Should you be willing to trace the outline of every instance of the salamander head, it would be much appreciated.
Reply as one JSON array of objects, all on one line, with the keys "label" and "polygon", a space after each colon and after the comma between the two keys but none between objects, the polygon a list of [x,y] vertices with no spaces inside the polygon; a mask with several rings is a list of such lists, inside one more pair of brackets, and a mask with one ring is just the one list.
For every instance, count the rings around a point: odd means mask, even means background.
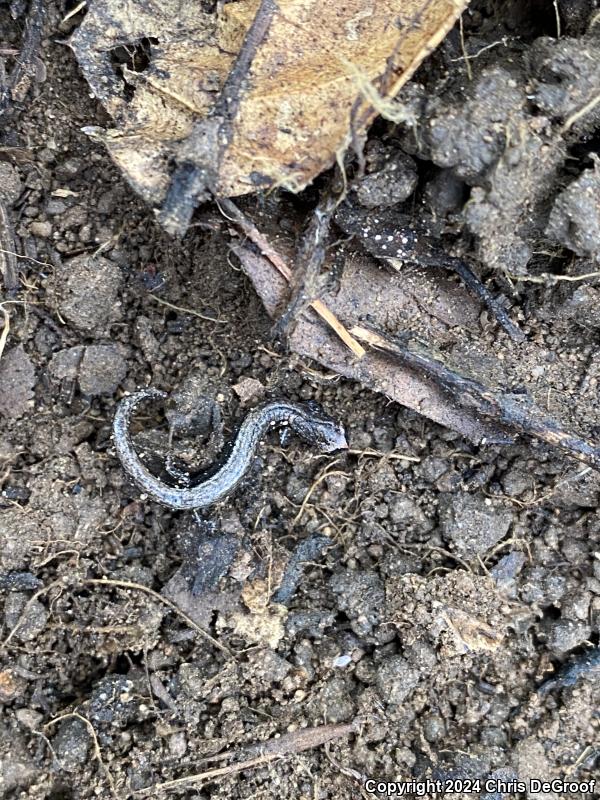
[{"label": "salamander head", "polygon": [[343,426],[323,411],[317,403],[310,401],[301,407],[301,411],[290,419],[290,424],[296,433],[325,453],[333,452],[337,450],[347,449],[348,445]]}]

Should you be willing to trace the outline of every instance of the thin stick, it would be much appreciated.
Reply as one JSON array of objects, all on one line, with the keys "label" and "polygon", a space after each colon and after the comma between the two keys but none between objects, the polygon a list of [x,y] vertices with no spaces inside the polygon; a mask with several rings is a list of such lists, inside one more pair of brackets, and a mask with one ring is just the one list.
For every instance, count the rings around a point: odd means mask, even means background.
[{"label": "thin stick", "polygon": [[357,326],[350,331],[353,335],[372,346],[397,358],[405,365],[424,374],[451,395],[456,402],[468,409],[567,452],[572,456],[600,471],[600,448],[562,429],[557,421],[547,416],[533,405],[526,406],[507,394],[497,391],[452,370],[426,353],[410,350],[406,345],[378,330]]},{"label": "thin stick", "polygon": [[334,476],[347,476],[347,473],[341,470],[331,470],[331,467],[338,463],[340,459],[337,459],[327,466],[324,472],[315,479],[307,491],[299,509],[291,524],[293,526],[300,520],[305,510],[309,500],[315,490],[326,478]]},{"label": "thin stick", "polygon": [[596,107],[600,102],[600,93],[594,97],[580,109],[569,117],[564,124],[561,132],[563,133],[569,130],[578,120]]},{"label": "thin stick", "polygon": [[379,458],[387,460],[401,460],[416,463],[420,463],[422,459],[419,457],[398,453],[392,451],[388,453],[367,448],[368,449],[349,449],[345,451],[348,454],[375,458]]},{"label": "thin stick", "polygon": [[600,272],[596,271],[579,275],[556,275],[549,273],[542,273],[538,275],[526,276],[507,274],[510,279],[515,281],[526,282],[551,286],[561,281],[570,282],[578,282],[595,278],[600,277]]},{"label": "thin stick", "polygon": [[[273,247],[265,236],[258,230],[250,219],[229,199],[220,199],[217,204],[223,211],[224,216],[234,222],[253,243],[258,246],[262,254],[266,257],[289,284],[293,277],[293,272],[281,256]],[[362,358],[366,353],[366,349],[356,341],[333,313],[325,305],[322,301],[318,299],[309,304],[312,308],[332,329],[343,342],[358,358]]]},{"label": "thin stick", "polygon": [[40,266],[47,268],[53,266],[47,262],[43,262],[35,259],[28,255],[19,254],[13,250],[7,250],[0,247],[0,253],[15,257],[17,259],[23,259],[31,262]]},{"label": "thin stick", "polygon": [[458,258],[451,257],[447,259],[446,264],[449,268],[453,269],[470,291],[474,293],[489,309],[493,314],[496,320],[501,326],[515,342],[523,342],[526,338],[524,334],[512,321],[503,307],[501,303],[487,288],[479,279],[465,262]]},{"label": "thin stick", "polygon": [[293,278],[292,290],[286,307],[276,324],[275,328],[277,332],[284,333],[289,329],[290,324],[293,326],[305,308],[309,306],[316,293],[315,289],[320,271],[326,256],[326,245],[329,234],[332,217],[338,204],[338,199],[330,190],[320,201],[313,213],[310,221],[298,247]]},{"label": "thin stick", "polygon": [[473,79],[472,69],[470,63],[469,58],[466,52],[465,39],[464,34],[464,30],[463,15],[461,14],[459,21],[459,28],[460,34],[461,48],[469,82],[471,82]]},{"label": "thin stick", "polygon": [[[174,172],[158,219],[165,229],[171,233],[183,236],[188,228],[195,208],[201,202],[217,196],[218,173],[223,156],[233,137],[233,125],[247,82],[247,76],[260,45],[268,33],[273,17],[278,10],[275,0],[260,0],[252,23],[245,36],[240,50],[215,103],[208,117],[196,123],[188,137],[181,142],[177,168]],[[206,140],[211,141],[210,163],[205,163],[202,155],[196,157],[196,153],[206,154]]]},{"label": "thin stick", "polygon": [[0,302],[0,310],[3,314],[4,324],[2,330],[0,334],[0,359],[1,359],[5,348],[9,333],[10,329],[10,317],[3,304]]},{"label": "thin stick", "polygon": [[553,0],[553,4],[555,13],[556,25],[556,38],[559,39],[561,38],[561,23],[559,9],[557,0]]},{"label": "thin stick", "polygon": [[[280,759],[290,754],[294,754],[326,744],[334,740],[356,732],[359,724],[359,719],[350,723],[335,725],[326,725],[300,730],[256,744],[252,747],[261,753],[256,757],[236,762],[227,766],[212,769],[202,773],[194,774],[152,785],[136,791],[136,794],[145,794],[177,787],[185,784],[213,780],[218,777],[230,775],[243,770],[259,766]],[[235,755],[232,753],[221,756]]]},{"label": "thin stick", "polygon": [[245,36],[240,50],[220,92],[210,116],[224,117],[227,124],[219,131],[226,136],[228,142],[232,136],[231,125],[238,111],[243,91],[246,87],[247,76],[257,52],[268,32],[278,7],[274,0],[261,0],[250,27]]},{"label": "thin stick", "polygon": [[81,11],[87,4],[87,0],[81,0],[75,7],[70,10],[62,20],[62,24],[66,23],[70,19]]},{"label": "thin stick", "polygon": [[136,791],[135,794],[144,794],[157,791],[170,789],[190,783],[196,783],[200,781],[206,781],[265,764],[283,757],[275,754],[271,754],[239,762],[235,764],[223,767],[213,769],[200,773],[190,775],[156,784]]}]

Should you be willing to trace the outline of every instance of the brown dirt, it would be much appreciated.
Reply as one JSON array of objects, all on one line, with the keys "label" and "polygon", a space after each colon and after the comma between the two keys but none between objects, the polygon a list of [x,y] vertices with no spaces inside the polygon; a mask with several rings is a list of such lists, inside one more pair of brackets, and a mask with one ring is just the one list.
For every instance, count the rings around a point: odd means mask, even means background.
[{"label": "brown dirt", "polygon": [[[135,795],[139,789],[229,763],[204,760],[230,750],[235,762],[258,755],[251,745],[311,726],[357,722],[325,746],[295,751],[269,763],[173,791],[189,798],[368,798],[364,781],[436,777],[482,779],[491,776],[584,780],[597,776],[600,687],[597,668],[583,670],[576,683],[538,692],[544,681],[597,645],[600,616],[599,474],[541,445],[479,446],[286,350],[271,338],[271,322],[230,250],[230,229],[215,209],[204,210],[182,242],[169,238],[82,127],[107,123],[63,41],[78,18],[63,26],[64,4],[49,2],[41,53],[48,75],[4,120],[0,135],[0,199],[8,206],[18,245],[21,288],[3,297],[11,326],[0,364],[0,588],[3,602],[0,660],[0,796],[51,800]],[[517,128],[542,113],[564,125],[571,85],[585,89],[580,53],[598,46],[585,31],[591,4],[563,3],[562,38],[555,43],[553,4],[478,1],[465,17],[465,45],[471,54],[494,44],[470,62],[474,84],[467,77],[456,31],[421,69],[402,97],[427,119],[445,120],[444,132],[429,141],[378,123],[369,147],[391,146],[417,158],[418,196],[436,196],[437,214],[455,226],[459,251],[476,248],[491,289],[512,293],[500,263],[513,278],[597,272],[600,226],[594,229],[594,151],[598,149],[598,117],[573,124],[567,152],[542,150],[533,134],[527,141],[539,170],[520,188],[489,177],[489,165],[506,154],[501,119],[487,138],[479,136],[492,107],[529,100],[515,112]],[[171,423],[182,427],[176,455],[196,459],[198,439],[209,454],[218,447],[221,418],[226,433],[260,395],[316,400],[346,424],[351,453],[321,458],[296,440],[285,449],[270,437],[243,488],[201,520],[141,500],[115,459],[110,437],[112,415],[122,393],[149,384],[181,394]],[[547,354],[546,368],[585,364],[582,386],[565,385],[556,407],[573,422],[595,416],[598,374],[597,278],[571,283],[524,281],[511,296],[514,315]],[[316,197],[310,189],[298,200],[271,194],[255,201],[286,236],[301,225]],[[0,2],[1,44],[18,47],[22,23]],[[168,433],[149,417],[142,435],[149,448],[164,452]],[[464,101],[458,85],[478,86],[479,100]],[[499,196],[504,199],[495,221],[488,216]],[[382,205],[382,180],[370,187]],[[196,626],[205,628],[222,648],[204,638]],[[513,72],[514,87],[498,71]],[[306,554],[291,558],[308,539]]]}]

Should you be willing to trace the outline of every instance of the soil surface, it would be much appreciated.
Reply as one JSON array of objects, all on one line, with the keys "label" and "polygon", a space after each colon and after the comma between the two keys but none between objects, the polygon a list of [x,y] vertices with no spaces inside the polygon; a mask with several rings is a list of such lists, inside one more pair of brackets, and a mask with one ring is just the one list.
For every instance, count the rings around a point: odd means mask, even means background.
[{"label": "soil surface", "polygon": [[[480,446],[288,350],[272,336],[272,323],[231,249],[232,229],[215,208],[204,208],[183,241],[168,237],[83,126],[109,126],[65,42],[85,10],[62,22],[75,3],[48,2],[37,69],[28,95],[0,116],[0,199],[12,230],[19,274],[18,286],[2,293],[6,341],[0,362],[0,797],[57,800],[98,797],[293,798],[300,800],[387,797],[366,781],[457,780],[456,797],[593,797],[577,784],[598,776],[600,748],[600,565],[599,474],[557,451],[521,438],[512,445]],[[600,312],[599,106],[587,99],[600,93],[600,20],[592,2],[477,2],[400,96],[419,121],[417,128],[377,122],[367,144],[368,172],[354,199],[366,210],[399,206],[417,219],[427,205],[432,236],[451,236],[456,253],[474,252],[490,291],[511,298],[511,315],[546,355],[540,370],[564,370],[562,391],[544,401],[575,429],[596,438]],[[316,401],[346,426],[351,450],[325,458],[297,439],[285,444],[269,434],[244,484],[224,503],[199,515],[171,511],[141,497],[117,461],[111,439],[111,420],[120,397],[150,384],[172,394],[165,417],[150,407],[134,427],[137,448],[155,454],[153,468],[175,470],[209,462],[247,409],[267,397]],[[276,193],[244,201],[288,235],[302,227],[318,195],[312,188],[297,199]],[[24,30],[23,3],[0,3],[0,53],[9,67]],[[569,790],[534,791],[528,780],[578,782]],[[523,792],[493,790],[499,780],[526,782]],[[155,786],[215,770],[201,781]],[[479,321],[489,341],[491,322],[487,311]],[[507,141],[506,130],[521,131],[522,139]],[[523,382],[537,366],[526,362]],[[573,364],[582,380],[572,386]]]}]

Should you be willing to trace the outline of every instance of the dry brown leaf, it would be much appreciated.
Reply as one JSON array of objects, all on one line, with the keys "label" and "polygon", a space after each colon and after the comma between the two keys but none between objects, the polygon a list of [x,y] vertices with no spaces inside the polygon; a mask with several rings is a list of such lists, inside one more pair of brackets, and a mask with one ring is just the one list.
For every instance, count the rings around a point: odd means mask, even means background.
[{"label": "dry brown leaf", "polygon": [[[169,0],[151,5],[143,0],[95,2],[70,42],[88,82],[117,125],[113,130],[86,129],[101,139],[137,191],[156,208],[168,200],[161,219],[171,229],[184,230],[195,202],[209,195],[232,196],[281,185],[294,191],[304,188],[345,150],[353,133],[360,136],[452,26],[469,0],[278,0],[239,0],[218,5],[217,13],[202,13],[199,4]],[[132,54],[129,65],[116,70],[115,58],[125,58],[128,47]],[[142,44],[148,59],[139,58]]]}]

